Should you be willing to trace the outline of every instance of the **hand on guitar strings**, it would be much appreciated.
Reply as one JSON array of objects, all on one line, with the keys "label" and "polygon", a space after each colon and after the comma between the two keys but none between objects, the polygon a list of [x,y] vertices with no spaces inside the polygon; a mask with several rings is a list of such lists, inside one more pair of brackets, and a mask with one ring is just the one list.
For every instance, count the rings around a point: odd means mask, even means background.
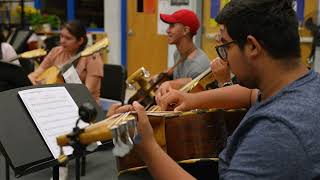
[{"label": "hand on guitar strings", "polygon": [[158,145],[154,136],[153,128],[152,127],[150,123],[145,110],[144,107],[137,102],[133,102],[133,107],[136,112],[138,116],[137,121],[137,128],[139,133],[141,137],[141,142],[140,140],[139,144],[135,144],[135,148],[139,151],[137,151],[141,156],[143,159],[143,155],[145,152],[149,152],[150,153],[154,147],[158,146]]},{"label": "hand on guitar strings", "polygon": [[106,117],[109,117],[115,114],[128,112],[130,111],[134,111],[134,109],[132,105],[123,105],[120,103],[115,103],[117,104],[112,104],[108,110]]},{"label": "hand on guitar strings", "polygon": [[155,99],[157,104],[159,104],[159,101],[162,96],[169,92],[173,89],[175,88],[172,88],[170,81],[168,81],[163,83],[162,83],[156,92],[156,94]]},{"label": "hand on guitar strings", "polygon": [[169,92],[165,94],[160,98],[159,97],[159,102],[158,104],[161,108],[163,110],[173,109],[175,111],[184,111],[193,109],[192,104],[192,93],[185,93],[178,90],[171,89],[170,92]]}]

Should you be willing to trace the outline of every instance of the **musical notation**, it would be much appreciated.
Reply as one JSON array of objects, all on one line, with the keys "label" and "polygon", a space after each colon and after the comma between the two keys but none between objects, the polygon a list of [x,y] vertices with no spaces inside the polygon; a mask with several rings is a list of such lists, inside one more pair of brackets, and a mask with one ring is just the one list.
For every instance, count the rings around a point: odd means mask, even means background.
[{"label": "musical notation", "polygon": [[[58,158],[60,154],[60,148],[57,144],[56,139],[57,136],[65,134],[71,132],[78,118],[78,107],[65,87],[46,87],[42,88],[38,88],[19,91],[18,93],[30,114],[40,132],[48,146],[54,158]],[[70,147],[64,147],[64,151],[66,155],[72,154],[73,149]],[[89,125],[81,121],[78,125],[82,128]]]}]

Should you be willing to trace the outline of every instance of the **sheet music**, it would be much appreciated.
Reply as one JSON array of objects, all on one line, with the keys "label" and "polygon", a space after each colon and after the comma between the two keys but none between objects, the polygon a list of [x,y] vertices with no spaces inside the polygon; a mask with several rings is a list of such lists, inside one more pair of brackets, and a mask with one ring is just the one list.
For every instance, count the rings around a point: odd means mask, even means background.
[{"label": "sheet music", "polygon": [[[65,134],[71,132],[79,116],[78,113],[78,107],[65,87],[46,87],[44,88],[37,88],[20,91],[18,93],[30,114],[50,150],[55,159],[59,158],[60,152],[60,148],[57,144],[56,139],[57,136]],[[64,153],[68,155],[72,154],[72,147],[64,147]],[[83,127],[89,124],[80,121],[79,126]]]}]

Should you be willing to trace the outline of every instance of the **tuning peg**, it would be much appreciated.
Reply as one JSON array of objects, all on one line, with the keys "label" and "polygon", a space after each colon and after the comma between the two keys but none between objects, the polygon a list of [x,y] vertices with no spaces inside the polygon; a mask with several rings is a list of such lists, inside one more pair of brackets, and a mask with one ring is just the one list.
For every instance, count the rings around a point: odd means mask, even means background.
[{"label": "tuning peg", "polygon": [[149,78],[150,76],[150,72],[143,67],[142,66],[142,71],[145,78]]},{"label": "tuning peg", "polygon": [[115,156],[117,156],[122,157],[130,152],[131,148],[127,145],[121,140],[121,136],[123,131],[123,127],[119,126],[117,127],[112,128],[113,139],[114,147],[112,151]]},{"label": "tuning peg", "polygon": [[128,121],[128,123],[129,127],[134,129],[134,131],[133,140],[134,144],[139,144],[141,141],[141,137],[139,133],[138,132],[136,121],[135,119]]},{"label": "tuning peg", "polygon": [[121,151],[118,142],[117,143],[118,137],[118,133],[116,129],[117,128],[112,128],[111,130],[113,138],[113,141],[114,147],[112,151],[115,157],[116,156],[120,156],[121,153],[119,152]]},{"label": "tuning peg", "polygon": [[129,132],[129,128],[128,123],[124,123],[119,126],[124,126],[125,130],[125,138],[126,142],[125,140],[126,143],[125,143],[130,149],[130,151],[133,147],[133,142],[130,136]]}]

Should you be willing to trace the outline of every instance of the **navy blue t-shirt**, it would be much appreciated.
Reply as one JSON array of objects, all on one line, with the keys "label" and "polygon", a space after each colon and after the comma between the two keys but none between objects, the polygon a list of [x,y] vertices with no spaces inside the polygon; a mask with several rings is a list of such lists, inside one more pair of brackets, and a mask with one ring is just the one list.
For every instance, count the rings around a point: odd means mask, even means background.
[{"label": "navy blue t-shirt", "polygon": [[226,148],[220,153],[219,167],[220,179],[235,179],[239,180],[244,179],[262,179],[269,180],[274,179],[295,180],[320,179],[320,75],[311,69],[307,74],[285,87],[278,93],[265,101],[256,103],[248,112],[238,127],[228,141]]}]

